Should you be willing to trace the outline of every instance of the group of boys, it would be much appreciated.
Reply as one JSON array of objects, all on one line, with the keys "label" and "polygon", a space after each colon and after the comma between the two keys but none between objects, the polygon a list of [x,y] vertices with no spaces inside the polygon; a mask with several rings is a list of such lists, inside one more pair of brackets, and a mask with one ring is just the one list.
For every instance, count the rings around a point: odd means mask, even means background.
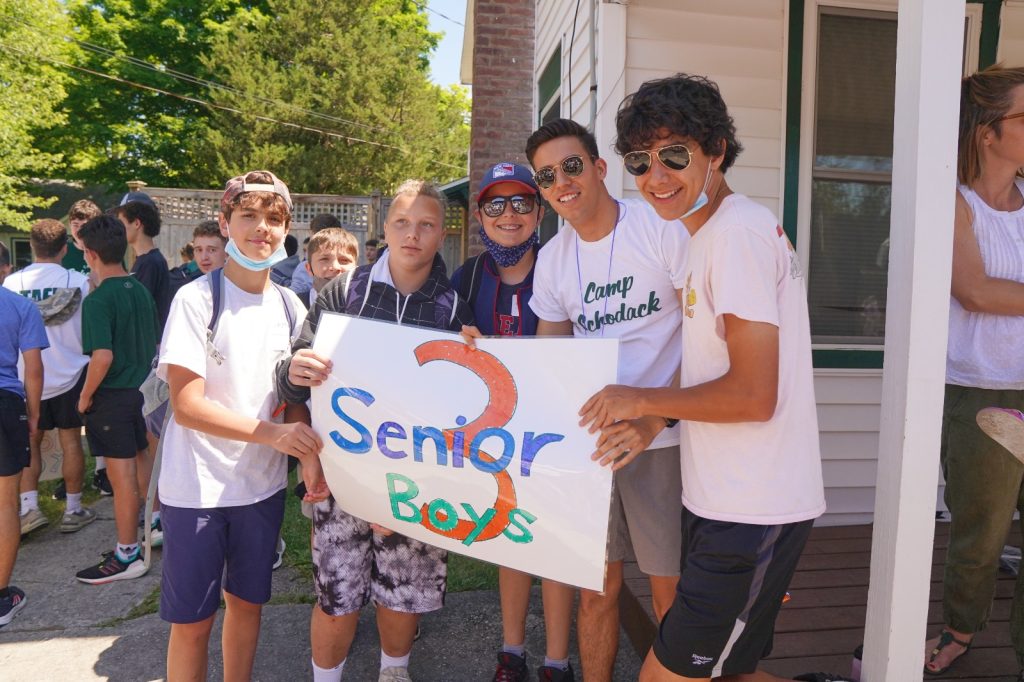
[{"label": "group of boys", "polygon": [[[323,441],[308,424],[309,389],[327,380],[333,363],[310,348],[325,311],[462,333],[468,344],[480,336],[568,335],[619,339],[618,380],[580,406],[581,423],[598,436],[592,460],[615,471],[604,591],[581,591],[577,619],[583,678],[610,681],[617,649],[622,563],[631,550],[649,579],[660,631],[641,671],[641,680],[776,679],[757,668],[771,649],[774,622],[814,518],[824,512],[804,282],[794,250],[771,212],[729,189],[724,176],[741,150],[732,120],[714,82],[683,75],[646,83],[619,108],[616,147],[644,200],[615,200],[603,184],[607,169],[591,132],[567,119],[552,120],[530,136],[525,149],[532,171],[511,162],[494,165],[480,182],[476,210],[486,251],[449,277],[439,253],[444,237],[445,197],[434,184],[413,179],[400,186],[386,216],[383,249],[372,262],[352,269],[344,236],[316,233],[310,242],[307,267],[316,293],[308,312],[293,292],[272,282],[271,270],[283,260],[293,207],[288,189],[272,172],[254,171],[228,181],[221,203],[220,230],[227,238],[225,268],[184,286],[173,299],[159,351],[158,373],[169,385],[171,408],[160,480],[164,545],[160,615],[171,623],[167,679],[205,678],[210,631],[224,592],[224,678],[248,678],[252,672],[262,606],[270,597],[270,571],[283,514],[288,454],[299,459],[313,518],[312,549],[316,600],[311,622],[313,680],[340,681],[362,607],[374,601],[381,646],[379,681],[406,682],[420,615],[443,607],[447,565],[444,551],[342,512],[327,489],[318,460]],[[503,643],[494,680],[529,680],[524,641],[531,576],[500,569]],[[574,589],[545,579],[541,585],[547,636],[540,680],[575,680],[568,658]],[[99,218],[82,228],[85,258],[111,293],[141,289],[124,276],[112,231]],[[565,228],[540,250],[541,198],[564,220]],[[80,410],[103,402],[94,365],[103,344],[94,343]],[[32,356],[42,340],[26,341],[26,389]],[[27,394],[29,423],[34,419],[34,384]],[[115,560],[128,563],[120,535]]]}]

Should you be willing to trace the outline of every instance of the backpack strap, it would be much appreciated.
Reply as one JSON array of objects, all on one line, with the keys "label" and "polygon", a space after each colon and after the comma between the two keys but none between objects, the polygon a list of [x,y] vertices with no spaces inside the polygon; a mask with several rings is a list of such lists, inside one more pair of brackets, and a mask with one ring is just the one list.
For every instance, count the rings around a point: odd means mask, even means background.
[{"label": "backpack strap", "polygon": [[290,337],[294,328],[294,319],[293,312],[285,292],[285,287],[277,283],[272,281],[272,283],[280,295],[288,325],[289,335]]},{"label": "backpack strap", "polygon": [[209,273],[212,297],[212,311],[211,318],[208,325],[209,338],[212,340],[222,310],[223,302],[223,268],[217,268]]}]

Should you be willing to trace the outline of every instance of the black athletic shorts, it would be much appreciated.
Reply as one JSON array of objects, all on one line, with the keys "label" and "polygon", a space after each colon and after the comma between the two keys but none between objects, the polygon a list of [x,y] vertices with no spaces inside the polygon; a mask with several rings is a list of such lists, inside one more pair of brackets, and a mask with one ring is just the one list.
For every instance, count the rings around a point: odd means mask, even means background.
[{"label": "black athletic shorts", "polygon": [[136,457],[137,453],[148,448],[145,424],[142,414],[143,398],[139,390],[130,388],[101,388],[96,391],[89,411],[81,416],[86,429],[87,441],[92,455],[118,459],[130,459]]},{"label": "black athletic shorts", "polygon": [[0,476],[10,476],[20,473],[23,468],[29,467],[30,460],[28,424],[25,400],[15,393],[7,390],[0,390]]},{"label": "black athletic shorts", "polygon": [[768,526],[707,520],[684,509],[682,517],[682,540],[681,573],[675,600],[661,623],[653,649],[659,663],[678,675],[699,678],[753,673],[772,648],[775,620],[814,521]]},{"label": "black athletic shorts", "polygon": [[81,429],[82,423],[77,407],[81,392],[84,385],[87,369],[83,368],[79,378],[73,387],[61,394],[41,401],[39,423],[39,430],[44,431],[55,429]]}]

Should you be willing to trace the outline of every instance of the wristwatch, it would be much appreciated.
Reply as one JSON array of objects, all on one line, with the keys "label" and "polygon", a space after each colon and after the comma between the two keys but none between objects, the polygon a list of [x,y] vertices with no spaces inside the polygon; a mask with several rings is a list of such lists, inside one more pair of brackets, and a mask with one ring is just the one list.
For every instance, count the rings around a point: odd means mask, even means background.
[{"label": "wristwatch", "polygon": [[672,428],[679,423],[679,419],[667,418],[663,417],[667,428]]}]

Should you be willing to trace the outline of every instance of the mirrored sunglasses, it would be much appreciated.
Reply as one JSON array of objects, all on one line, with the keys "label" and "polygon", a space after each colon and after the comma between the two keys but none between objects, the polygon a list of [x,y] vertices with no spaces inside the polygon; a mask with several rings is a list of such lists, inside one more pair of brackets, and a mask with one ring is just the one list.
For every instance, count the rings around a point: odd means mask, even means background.
[{"label": "mirrored sunglasses", "polygon": [[627,172],[634,176],[642,176],[650,170],[653,164],[653,156],[656,156],[663,165],[670,170],[679,171],[686,169],[691,162],[691,153],[685,145],[679,144],[673,144],[658,149],[633,151],[626,153],[623,157],[623,163]]},{"label": "mirrored sunglasses", "polygon": [[511,204],[512,210],[518,214],[527,214],[532,212],[535,207],[535,197],[528,195],[514,195],[512,196],[492,196],[480,204],[481,211],[487,216],[493,218],[497,218],[503,214],[508,204]]},{"label": "mirrored sunglasses", "polygon": [[[584,167],[584,161],[581,155],[571,155],[562,160],[558,165],[567,177],[577,177],[582,174]],[[539,188],[548,189],[556,182],[556,175],[555,166],[545,166],[536,171],[534,175],[534,179]]]}]

